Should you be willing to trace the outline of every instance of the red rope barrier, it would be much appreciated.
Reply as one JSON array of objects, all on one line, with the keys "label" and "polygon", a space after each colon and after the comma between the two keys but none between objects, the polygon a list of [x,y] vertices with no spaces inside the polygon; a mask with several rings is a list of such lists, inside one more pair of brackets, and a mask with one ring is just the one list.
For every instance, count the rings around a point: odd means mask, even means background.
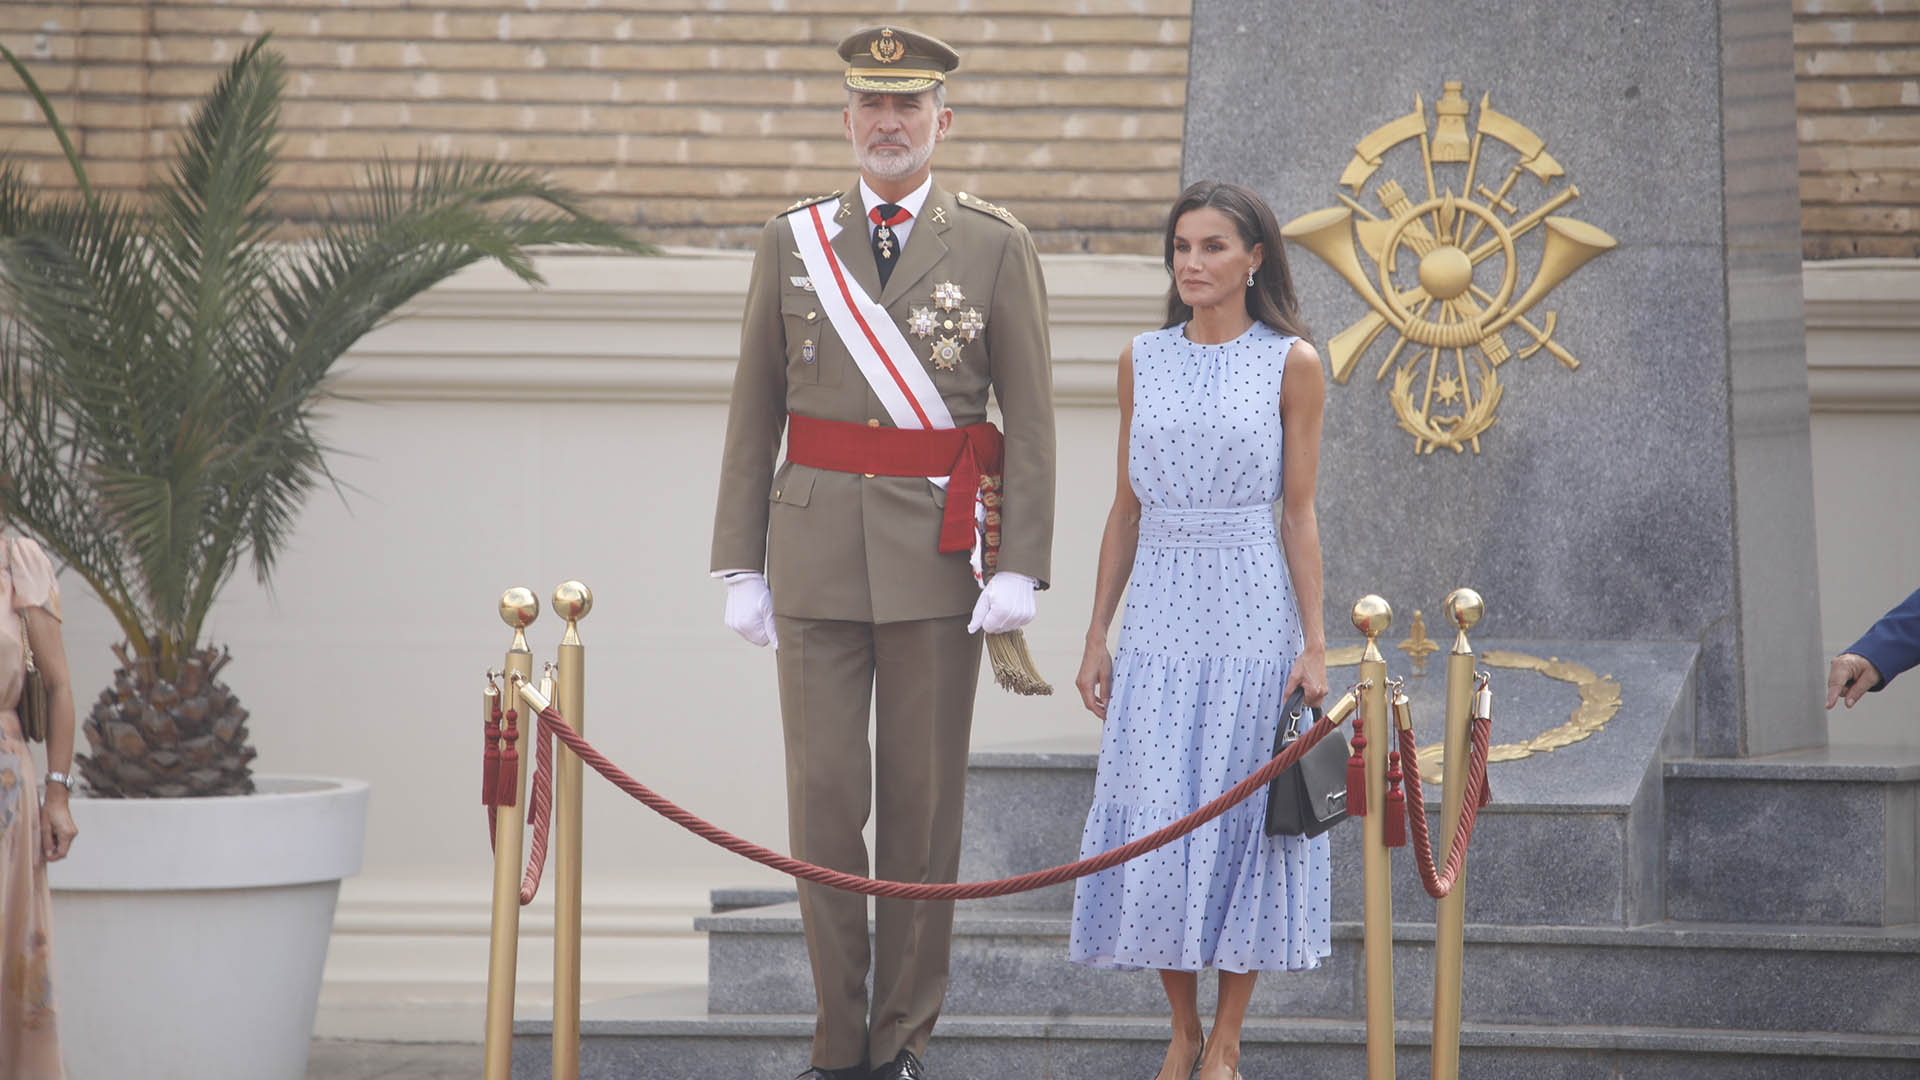
[{"label": "red rope barrier", "polygon": [[[551,737],[538,737],[536,741],[536,762],[528,798],[528,822],[533,834],[519,893],[519,905],[529,905],[537,894],[543,875],[548,851],[551,814],[553,753]],[[500,762],[494,803],[486,807],[490,846],[496,846],[497,814],[499,807],[512,807],[519,784],[517,758],[509,771],[505,760]],[[491,769],[497,763],[490,761],[486,764]],[[539,735],[546,736],[547,732],[542,728]]]},{"label": "red rope barrier", "polygon": [[[915,883],[879,880],[825,868],[787,856],[740,838],[701,819],[659,795],[611,763],[566,723],[556,708],[550,706],[539,713],[541,732],[558,738],[611,783],[666,818],[709,842],[790,876],[844,891],[886,898],[939,901],[988,898],[1029,891],[1097,873],[1186,836],[1259,791],[1295,762],[1338,725],[1324,717],[1248,778],[1189,815],[1136,841],[1075,862],[1004,879],[964,883]],[[540,772],[548,770],[543,737]],[[536,780],[535,803],[542,797]],[[523,903],[531,898],[523,885]],[[540,846],[544,827],[535,836]]]},{"label": "red rope barrier", "polygon": [[[1460,819],[1455,829],[1444,872],[1436,873],[1418,765],[1405,769],[1405,783],[1408,794],[1408,816],[1416,859],[1423,886],[1430,896],[1438,900],[1449,895],[1458,879],[1473,832],[1478,808],[1484,803],[1487,784],[1488,749],[1491,722],[1484,718],[1474,718],[1472,722],[1467,784],[1463,799]],[[1412,729],[1403,727],[1400,732],[1401,753],[1404,760],[1417,763],[1417,745]]]}]

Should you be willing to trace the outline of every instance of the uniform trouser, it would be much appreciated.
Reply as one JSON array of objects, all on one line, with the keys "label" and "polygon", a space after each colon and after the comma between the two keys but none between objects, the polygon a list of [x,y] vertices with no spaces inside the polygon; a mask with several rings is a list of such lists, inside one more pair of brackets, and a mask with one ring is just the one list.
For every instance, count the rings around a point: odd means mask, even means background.
[{"label": "uniform trouser", "polygon": [[[981,637],[966,633],[967,615],[884,624],[777,617],[778,667],[786,746],[790,841],[796,857],[842,871],[867,874],[869,857],[862,833],[872,802],[876,819],[875,877],[912,882],[952,882],[957,876],[971,718],[980,665]],[[923,1053],[941,1006],[948,976],[953,904],[883,899],[875,900],[873,950],[870,958],[866,897],[801,882],[799,897],[818,1001],[812,1065],[833,1069],[891,1061],[902,1048]],[[865,987],[871,959],[873,980],[871,1012]],[[871,753],[868,738],[870,706],[875,735]]]}]

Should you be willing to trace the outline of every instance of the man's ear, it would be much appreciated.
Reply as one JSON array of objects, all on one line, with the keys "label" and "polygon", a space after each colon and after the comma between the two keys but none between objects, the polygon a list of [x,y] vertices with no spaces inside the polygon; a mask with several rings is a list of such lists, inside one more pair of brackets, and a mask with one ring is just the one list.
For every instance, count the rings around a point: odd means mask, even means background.
[{"label": "man's ear", "polygon": [[942,141],[949,135],[954,115],[952,108],[943,108],[936,120],[935,135],[936,141]]}]

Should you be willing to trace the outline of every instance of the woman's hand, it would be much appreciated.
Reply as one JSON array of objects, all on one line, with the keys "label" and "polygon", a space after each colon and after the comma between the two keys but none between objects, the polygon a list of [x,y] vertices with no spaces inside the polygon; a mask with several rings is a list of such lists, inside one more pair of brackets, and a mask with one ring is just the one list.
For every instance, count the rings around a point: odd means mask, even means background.
[{"label": "woman's hand", "polygon": [[1311,707],[1320,707],[1329,691],[1326,670],[1325,646],[1307,647],[1295,661],[1289,673],[1283,692],[1283,701],[1290,696],[1296,687],[1302,688],[1304,704]]},{"label": "woman's hand", "polygon": [[1102,720],[1106,718],[1113,673],[1113,663],[1111,655],[1105,643],[1090,640],[1087,644],[1080,669],[1075,681],[1086,709]]},{"label": "woman's hand", "polygon": [[63,784],[49,783],[40,817],[41,844],[44,859],[48,862],[60,861],[69,853],[73,840],[77,837],[78,829],[70,813],[68,788]]}]

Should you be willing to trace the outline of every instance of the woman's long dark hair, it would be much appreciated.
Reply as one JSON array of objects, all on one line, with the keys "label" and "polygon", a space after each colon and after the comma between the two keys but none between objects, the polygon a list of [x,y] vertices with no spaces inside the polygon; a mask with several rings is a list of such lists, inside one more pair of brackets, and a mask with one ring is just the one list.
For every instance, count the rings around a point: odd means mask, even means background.
[{"label": "woman's long dark hair", "polygon": [[[1255,274],[1254,285],[1247,290],[1248,314],[1281,334],[1309,338],[1310,332],[1300,317],[1290,271],[1277,219],[1268,204],[1254,191],[1237,184],[1218,181],[1200,181],[1188,187],[1172,207],[1167,220],[1164,245],[1164,263],[1171,277],[1173,270],[1173,247],[1177,224],[1184,214],[1205,207],[1213,207],[1233,222],[1248,251],[1256,244],[1264,244],[1265,256]],[[1169,283],[1166,329],[1190,320],[1193,309],[1181,300],[1177,281]]]}]

